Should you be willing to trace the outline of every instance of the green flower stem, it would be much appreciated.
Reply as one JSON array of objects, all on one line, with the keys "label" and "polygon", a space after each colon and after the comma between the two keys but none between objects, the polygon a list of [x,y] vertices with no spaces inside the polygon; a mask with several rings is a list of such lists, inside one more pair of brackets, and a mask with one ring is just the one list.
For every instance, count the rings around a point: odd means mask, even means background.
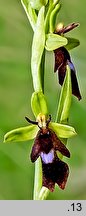
[{"label": "green flower stem", "polygon": [[53,33],[55,29],[56,19],[58,13],[61,7],[60,3],[59,5],[58,3],[52,12],[51,11],[50,20],[50,32]]},{"label": "green flower stem", "polygon": [[53,3],[53,0],[49,0],[49,5],[50,7]]},{"label": "green flower stem", "polygon": [[[44,50],[45,42],[45,35],[44,18],[44,7],[42,7],[39,12],[38,17],[37,23],[36,30],[34,34],[32,48],[32,57],[31,62],[32,70],[33,84],[35,92],[44,92],[44,75],[45,57],[45,48]],[[39,157],[38,159],[35,163],[35,169],[34,186],[34,194],[33,198],[34,200],[38,200],[39,194],[42,187],[42,169],[41,160]]]},{"label": "green flower stem", "polygon": [[35,163],[35,171],[34,184],[34,193],[33,198],[34,200],[38,200],[39,195],[42,185],[42,169],[41,160],[39,157]]},{"label": "green flower stem", "polygon": [[59,102],[59,103],[56,116],[56,122],[66,124],[68,123],[69,115],[70,108],[71,104],[72,91],[71,80],[71,73],[70,68],[67,64],[66,73],[66,75],[64,81],[61,91]]},{"label": "green flower stem", "polygon": [[[61,91],[59,102],[58,108],[57,109],[56,122],[68,124],[69,114],[71,103],[72,93],[71,78],[71,72],[69,67],[67,64],[66,74],[63,85]],[[67,144],[67,138],[61,138],[61,140],[66,146]],[[60,153],[58,153],[59,158],[62,159],[63,157],[64,156]]]},{"label": "green flower stem", "polygon": [[48,11],[47,12],[45,20],[45,29],[46,35],[48,33],[49,29],[49,21],[51,13],[57,4],[58,4],[59,0],[56,0],[54,3],[53,0],[50,0],[49,3]]},{"label": "green flower stem", "polygon": [[47,197],[49,193],[49,189],[45,187],[42,187],[39,194],[38,200],[46,200]]},{"label": "green flower stem", "polygon": [[[42,189],[42,167],[41,160],[39,157],[35,163],[35,169],[34,184],[34,192],[33,199],[36,200],[43,200],[44,198],[45,197],[43,191],[39,197],[40,192]],[[44,71],[45,59],[45,55],[43,52],[43,57],[41,62],[40,73],[40,78],[42,85],[42,92],[44,92]]]}]

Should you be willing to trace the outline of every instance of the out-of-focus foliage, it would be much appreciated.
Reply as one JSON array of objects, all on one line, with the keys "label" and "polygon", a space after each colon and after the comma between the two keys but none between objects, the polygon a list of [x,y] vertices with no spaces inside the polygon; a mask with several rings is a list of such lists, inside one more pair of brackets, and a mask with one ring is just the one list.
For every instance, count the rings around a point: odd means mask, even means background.
[{"label": "out-of-focus foliage", "polygon": [[[11,200],[17,199],[24,200],[28,199],[31,200],[32,198],[34,178],[34,166],[30,160],[30,155],[31,147],[33,143],[32,141],[28,142],[10,143],[3,143],[3,135],[10,130],[20,127],[28,125],[24,118],[27,114],[32,120],[35,117],[32,114],[30,102],[33,90],[31,72],[31,68],[30,63],[31,55],[32,31],[27,18],[20,1],[16,0],[5,0],[7,1],[0,0],[0,199],[13,199]],[[48,199],[86,199],[86,78],[86,74],[85,70],[86,64],[86,35],[85,20],[86,14],[84,5],[86,0],[80,1],[76,0],[70,1],[66,0],[62,1],[62,8],[58,17],[59,22],[64,22],[65,25],[72,22],[80,22],[80,27],[67,34],[68,36],[76,38],[80,40],[81,45],[70,52],[77,71],[78,79],[80,86],[82,97],[82,99],[79,103],[76,98],[72,97],[72,105],[70,115],[70,123],[75,129],[78,134],[75,138],[70,138],[68,143],[68,147],[71,153],[71,159],[62,158],[70,165],[70,173],[66,188],[63,192],[56,185],[56,189],[54,193],[49,193]],[[61,87],[58,85],[56,74],[53,73],[54,62],[53,61],[53,53],[47,52],[46,66],[45,77],[45,94],[47,98],[49,110],[52,115],[52,120],[55,120],[57,100],[59,97]]]}]

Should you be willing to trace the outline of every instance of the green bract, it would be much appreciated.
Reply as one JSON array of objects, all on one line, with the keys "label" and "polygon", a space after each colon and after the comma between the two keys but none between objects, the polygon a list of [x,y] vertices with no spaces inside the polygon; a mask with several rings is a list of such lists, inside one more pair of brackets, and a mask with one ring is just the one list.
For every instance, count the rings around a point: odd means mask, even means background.
[{"label": "green bract", "polygon": [[50,29],[50,33],[51,31],[53,33],[55,29],[56,19],[56,18],[61,6],[60,4],[57,4],[53,11],[51,12],[50,17],[50,27],[49,25]]},{"label": "green bract", "polygon": [[46,35],[46,45],[45,46],[46,50],[51,51],[52,51],[66,45],[67,43],[67,39],[64,37],[57,34],[50,33]]},{"label": "green bract", "polygon": [[37,125],[31,125],[29,126],[23,127],[16,129],[13,130],[5,134],[4,138],[4,142],[8,142],[9,141],[10,142],[11,141],[15,142],[20,141],[24,141],[34,139],[39,129]]},{"label": "green bract", "polygon": [[76,135],[75,129],[72,127],[67,125],[55,123],[54,122],[50,122],[49,124],[49,128],[50,128],[54,131],[57,136],[58,137],[65,138],[69,138],[75,135]]},{"label": "green bract", "polygon": [[48,0],[30,0],[31,7],[37,10],[40,10],[41,7],[46,5],[48,2]]},{"label": "green bract", "polygon": [[66,75],[64,81],[61,91],[59,103],[57,112],[56,123],[58,120],[58,122],[67,124],[69,116],[69,112],[71,103],[72,90],[71,83],[71,76],[70,67],[67,65]]},{"label": "green bract", "polygon": [[49,32],[49,28],[50,18],[51,13],[56,6],[58,4],[59,0],[57,0],[53,2],[53,0],[49,0],[49,5],[47,13],[45,19],[45,32],[48,33]]},{"label": "green bract", "polygon": [[37,16],[35,11],[31,6],[28,0],[21,0],[21,2],[23,6],[28,18],[33,30],[35,31],[35,28],[37,20]]},{"label": "green bract", "polygon": [[66,37],[68,41],[67,45],[64,47],[68,50],[70,50],[80,45],[80,41],[79,40],[74,38]]},{"label": "green bract", "polygon": [[39,113],[41,113],[45,115],[49,114],[48,113],[48,111],[45,97],[43,93],[41,92],[34,92],[32,95],[31,101],[31,105],[33,113],[34,113],[35,117],[37,117]]},{"label": "green bract", "polygon": [[34,90],[36,91],[40,91],[42,90],[41,75],[40,76],[41,69],[40,71],[41,60],[45,44],[45,34],[44,19],[44,5],[40,10],[38,15],[36,29],[34,33],[33,41],[32,46],[32,52],[31,65],[33,80]]}]

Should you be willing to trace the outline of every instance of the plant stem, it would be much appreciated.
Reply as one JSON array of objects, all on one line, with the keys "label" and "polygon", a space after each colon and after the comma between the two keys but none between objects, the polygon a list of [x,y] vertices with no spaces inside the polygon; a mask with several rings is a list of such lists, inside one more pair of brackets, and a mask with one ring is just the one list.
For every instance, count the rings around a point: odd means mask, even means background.
[{"label": "plant stem", "polygon": [[38,200],[38,198],[42,185],[42,171],[41,160],[39,157],[35,163],[35,171],[34,184],[34,193],[33,198],[34,200]]},{"label": "plant stem", "polygon": [[38,200],[45,200],[47,197],[49,193],[49,189],[45,187],[42,187],[39,194]]},{"label": "plant stem", "polygon": [[[38,159],[35,163],[35,170],[34,185],[34,200],[45,200],[47,198],[49,191],[50,190],[45,187],[42,187],[42,167],[41,160],[39,157]],[[42,89],[43,94],[44,92],[44,75],[45,59],[45,48],[42,56],[42,59],[40,69],[40,78]]]},{"label": "plant stem", "polygon": [[[46,187],[45,190],[43,188],[45,187],[42,187],[42,167],[41,160],[39,157],[35,163],[35,169],[34,184],[34,192],[33,199],[36,200],[43,200],[46,196],[47,198],[48,191],[47,193],[48,189]],[[39,73],[41,85],[42,87],[42,91],[44,94],[44,75],[45,59],[45,48],[42,56],[42,58],[40,68],[40,73]]]}]

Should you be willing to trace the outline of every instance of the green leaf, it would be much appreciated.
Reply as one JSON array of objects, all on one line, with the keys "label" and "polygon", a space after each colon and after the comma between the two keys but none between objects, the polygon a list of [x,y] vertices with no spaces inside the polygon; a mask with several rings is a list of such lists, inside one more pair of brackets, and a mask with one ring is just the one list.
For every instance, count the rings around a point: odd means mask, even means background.
[{"label": "green leaf", "polygon": [[49,114],[48,113],[48,110],[45,96],[44,95],[42,92],[34,92],[32,95],[31,101],[31,105],[33,113],[34,113],[35,117],[37,117],[39,113],[41,113],[45,115]]},{"label": "green leaf", "polygon": [[21,0],[21,2],[26,13],[30,23],[32,27],[33,31],[35,31],[35,28],[37,20],[37,16],[35,11],[32,7],[31,9],[31,6],[28,0]]},{"label": "green leaf", "polygon": [[48,2],[48,0],[30,0],[31,7],[37,10],[40,10],[41,7],[46,5]]},{"label": "green leaf", "polygon": [[51,51],[52,51],[59,48],[60,47],[65,46],[67,43],[67,39],[64,37],[57,34],[50,33],[46,35],[46,45],[45,46],[46,50]]},{"label": "green leaf", "polygon": [[16,129],[13,130],[5,134],[4,138],[4,142],[8,142],[13,141],[13,142],[24,141],[34,139],[39,129],[37,125],[32,125],[24,127],[23,127]]},{"label": "green leaf", "polygon": [[49,128],[50,128],[54,131],[57,136],[58,137],[65,138],[69,138],[75,135],[76,135],[75,129],[73,127],[66,125],[52,122],[49,123]]},{"label": "green leaf", "polygon": [[50,29],[50,33],[51,31],[53,33],[55,30],[56,21],[57,15],[61,7],[60,3],[59,5],[58,3],[55,8],[53,10],[50,15],[50,27],[49,25]]},{"label": "green leaf", "polygon": [[80,41],[79,40],[74,38],[66,37],[68,41],[68,44],[64,47],[68,50],[70,50],[80,45]]},{"label": "green leaf", "polygon": [[66,74],[63,85],[61,91],[59,103],[57,112],[56,121],[57,122],[58,122],[62,123],[67,124],[69,116],[69,114],[71,103],[72,92],[71,81],[71,73],[70,68],[67,64]]},{"label": "green leaf", "polygon": [[38,16],[37,22],[36,29],[34,33],[33,41],[32,46],[32,53],[31,64],[32,74],[33,80],[34,90],[37,91],[41,91],[42,89],[41,77],[40,70],[41,72],[40,67],[41,61],[44,49],[45,43],[45,34],[44,19],[44,5],[40,10]]}]

